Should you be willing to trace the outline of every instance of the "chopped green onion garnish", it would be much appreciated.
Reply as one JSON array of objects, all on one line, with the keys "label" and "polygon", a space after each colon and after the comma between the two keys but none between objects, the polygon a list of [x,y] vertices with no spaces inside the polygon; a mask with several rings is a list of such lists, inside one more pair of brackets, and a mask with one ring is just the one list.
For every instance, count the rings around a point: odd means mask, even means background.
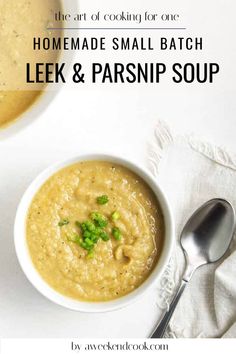
[{"label": "chopped green onion garnish", "polygon": [[97,197],[97,203],[101,205],[107,204],[109,200],[109,199],[107,195],[104,195]]},{"label": "chopped green onion garnish", "polygon": [[94,252],[93,251],[89,251],[87,255],[88,260],[89,259],[93,259],[94,257]]},{"label": "chopped green onion garnish", "polygon": [[107,226],[108,222],[106,218],[101,214],[97,212],[92,212],[90,218],[91,216],[91,218],[96,226],[103,228]]},{"label": "chopped green onion garnish", "polygon": [[94,244],[94,242],[89,238],[85,238],[85,240],[84,241],[87,246],[93,246]]},{"label": "chopped green onion garnish", "polygon": [[84,224],[87,230],[91,232],[95,230],[96,228],[93,222],[91,221],[85,221]]},{"label": "chopped green onion garnish", "polygon": [[100,235],[101,239],[106,242],[107,241],[109,240],[109,237],[107,233],[103,231],[102,231]]},{"label": "chopped green onion garnish", "polygon": [[112,234],[116,240],[120,240],[121,238],[121,232],[119,228],[118,227],[114,227],[112,230]]},{"label": "chopped green onion garnish", "polygon": [[115,221],[119,219],[120,217],[120,215],[118,211],[114,211],[111,216],[112,220]]},{"label": "chopped green onion garnish", "polygon": [[[78,245],[88,252],[87,254],[87,258],[94,258],[94,248],[98,241],[101,240],[107,242],[110,238],[108,234],[105,230],[105,228],[108,224],[108,219],[102,214],[95,211],[90,214],[90,220],[85,220],[84,222],[76,221],[75,222],[76,227],[78,227],[81,233],[81,237],[79,234],[75,233],[68,237],[67,236],[68,241],[76,243]],[[121,240],[121,230],[117,227],[113,227],[112,232],[113,237],[117,240]],[[119,219],[120,215],[118,211],[114,211],[111,215],[112,220],[115,221]],[[70,222],[66,219],[60,221],[61,226],[68,224]],[[109,199],[106,195],[101,197],[107,197],[107,201]]]},{"label": "chopped green onion garnish", "polygon": [[69,220],[68,219],[65,219],[61,220],[58,224],[59,227],[61,227],[65,225],[68,225],[69,224]]},{"label": "chopped green onion garnish", "polygon": [[99,238],[99,236],[93,233],[91,233],[90,236],[90,238],[93,242],[95,244],[98,242]]},{"label": "chopped green onion garnish", "polygon": [[83,232],[83,237],[86,238],[90,238],[91,232],[86,230],[86,231]]}]

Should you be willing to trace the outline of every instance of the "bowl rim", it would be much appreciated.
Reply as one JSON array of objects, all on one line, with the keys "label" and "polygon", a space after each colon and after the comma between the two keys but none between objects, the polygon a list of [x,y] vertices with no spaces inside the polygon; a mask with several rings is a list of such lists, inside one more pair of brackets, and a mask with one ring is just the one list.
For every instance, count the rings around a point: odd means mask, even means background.
[{"label": "bowl rim", "polygon": [[[16,213],[14,227],[14,242],[16,254],[21,268],[31,284],[45,297],[55,303],[68,309],[81,312],[94,313],[113,311],[124,307],[136,301],[150,288],[154,285],[161,276],[170,259],[174,243],[174,225],[172,212],[168,201],[162,189],[151,173],[142,166],[126,158],[120,157],[116,155],[99,153],[82,153],[72,157],[67,158],[52,165],[42,171],[30,184],[24,193],[19,203]],[[159,260],[150,274],[144,282],[137,288],[131,292],[117,299],[103,302],[88,302],[74,299],[61,294],[52,288],[41,276],[34,266],[29,252],[26,239],[25,224],[28,209],[36,193],[43,184],[54,174],[66,167],[78,162],[89,161],[106,161],[119,164],[131,170],[143,179],[149,186],[156,196],[163,214],[165,226],[165,232],[163,248]]]}]

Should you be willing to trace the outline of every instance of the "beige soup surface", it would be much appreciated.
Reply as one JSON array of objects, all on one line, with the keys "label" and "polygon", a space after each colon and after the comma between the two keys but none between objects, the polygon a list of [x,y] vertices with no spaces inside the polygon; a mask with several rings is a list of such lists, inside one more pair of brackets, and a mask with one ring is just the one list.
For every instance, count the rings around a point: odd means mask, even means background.
[{"label": "beige soup surface", "polygon": [[30,254],[35,267],[45,281],[59,293],[75,299],[87,301],[104,301],[118,298],[136,289],[149,275],[159,258],[162,248],[164,233],[164,222],[162,213],[155,195],[144,181],[128,169],[119,165],[102,161],[84,161],[64,168],[48,179],[35,196],[29,209],[26,225],[27,239]]},{"label": "beige soup surface", "polygon": [[35,63],[56,62],[58,55],[57,51],[33,51],[33,37],[56,37],[61,36],[61,31],[54,31],[55,33],[48,31],[46,27],[53,27],[53,13],[61,9],[60,0],[54,0],[47,1],[37,0],[0,0],[0,94],[0,128],[4,127],[14,120],[22,113],[33,104],[44,88],[44,84],[40,84],[29,89],[26,83],[26,63],[30,63],[33,69]]}]

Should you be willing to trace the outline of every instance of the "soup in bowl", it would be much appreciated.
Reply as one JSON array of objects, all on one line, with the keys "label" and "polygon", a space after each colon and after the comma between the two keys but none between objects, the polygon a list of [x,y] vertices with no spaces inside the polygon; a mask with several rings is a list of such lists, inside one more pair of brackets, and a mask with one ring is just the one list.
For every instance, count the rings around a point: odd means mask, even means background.
[{"label": "soup in bowl", "polygon": [[96,312],[116,309],[133,301],[145,291],[161,274],[169,259],[173,241],[173,224],[169,205],[162,191],[152,176],[142,168],[123,159],[105,155],[89,155],[73,159],[52,167],[41,174],[30,186],[23,197],[18,209],[15,224],[15,240],[16,250],[21,266],[29,279],[38,290],[54,302],[75,310]]}]

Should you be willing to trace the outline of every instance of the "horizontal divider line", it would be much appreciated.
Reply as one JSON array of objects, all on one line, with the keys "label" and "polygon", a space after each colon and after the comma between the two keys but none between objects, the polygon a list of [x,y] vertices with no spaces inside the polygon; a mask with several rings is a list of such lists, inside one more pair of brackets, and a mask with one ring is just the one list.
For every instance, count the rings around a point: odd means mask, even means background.
[{"label": "horizontal divider line", "polygon": [[59,28],[47,28],[47,30],[186,30],[186,28],[180,28],[182,27],[176,28],[153,28],[155,27],[149,28],[138,28],[140,27],[134,28],[95,28],[71,27],[63,27]]}]

